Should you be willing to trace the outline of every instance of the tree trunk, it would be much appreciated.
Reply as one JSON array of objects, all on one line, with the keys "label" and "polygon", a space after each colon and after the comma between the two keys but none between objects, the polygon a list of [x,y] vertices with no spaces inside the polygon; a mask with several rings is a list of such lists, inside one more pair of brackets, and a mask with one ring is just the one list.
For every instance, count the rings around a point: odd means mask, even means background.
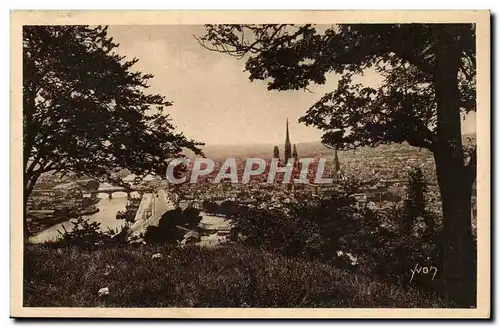
[{"label": "tree trunk", "polygon": [[28,240],[30,236],[29,226],[27,220],[27,203],[30,195],[38,178],[38,176],[31,176],[31,178],[27,178],[27,176],[25,173],[23,184],[24,182],[23,199],[23,230],[24,242],[26,243]]},{"label": "tree trunk", "polygon": [[460,307],[469,307],[475,305],[476,269],[471,226],[471,194],[473,179],[471,179],[465,162],[461,136],[460,95],[458,87],[458,72],[461,53],[456,47],[456,42],[452,27],[444,25],[436,28],[439,41],[436,47],[436,58],[434,76],[434,82],[437,106],[437,121],[435,147],[433,151],[435,156],[437,178],[440,189],[443,213],[443,233],[441,249],[442,261],[442,274],[445,290],[448,298]]},{"label": "tree trunk", "polygon": [[445,290],[448,298],[454,302],[460,307],[469,307],[475,305],[476,289],[476,274],[475,249],[473,242],[471,224],[471,201],[472,185],[465,177],[464,171],[454,170],[443,156],[436,156],[436,163],[438,179],[441,192],[444,231],[443,232],[441,248],[442,268]]},{"label": "tree trunk", "polygon": [[24,191],[23,204],[23,232],[24,242],[25,244],[28,240],[30,235],[29,228],[27,220],[27,204],[28,196],[26,191]]}]

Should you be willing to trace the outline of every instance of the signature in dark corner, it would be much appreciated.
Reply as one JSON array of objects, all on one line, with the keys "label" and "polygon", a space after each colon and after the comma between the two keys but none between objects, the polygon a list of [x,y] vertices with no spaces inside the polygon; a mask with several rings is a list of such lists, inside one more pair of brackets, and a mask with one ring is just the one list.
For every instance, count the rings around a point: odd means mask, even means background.
[{"label": "signature in dark corner", "polygon": [[436,267],[432,266],[419,266],[419,264],[417,263],[414,269],[410,269],[411,273],[412,273],[411,277],[410,282],[411,283],[415,275],[415,273],[426,275],[431,274],[434,269],[434,272],[432,276],[432,280],[434,280],[435,276],[436,275],[438,270]]}]

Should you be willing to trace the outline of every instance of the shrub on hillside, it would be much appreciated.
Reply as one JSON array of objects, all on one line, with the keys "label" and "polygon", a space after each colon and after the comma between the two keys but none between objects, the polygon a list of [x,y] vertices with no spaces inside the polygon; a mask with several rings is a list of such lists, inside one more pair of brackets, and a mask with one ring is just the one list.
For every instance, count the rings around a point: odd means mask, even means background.
[{"label": "shrub on hillside", "polygon": [[200,215],[200,210],[189,207],[183,210],[179,208],[165,212],[159,221],[158,226],[148,226],[144,235],[144,240],[146,243],[157,244],[169,244],[174,245],[182,241],[187,230],[197,229],[202,217]]},{"label": "shrub on hillside", "polygon": [[[258,248],[292,257],[303,257],[313,260],[319,260],[349,270],[362,272],[368,275],[376,275],[395,282],[410,282],[411,271],[417,263],[422,266],[430,265],[439,266],[438,230],[424,230],[417,233],[414,228],[409,231],[401,223],[401,215],[406,215],[405,208],[396,208],[383,211],[366,208],[358,208],[350,197],[343,195],[337,195],[330,199],[307,203],[293,204],[287,207],[261,209],[251,208],[241,209],[233,219],[233,227],[242,237],[239,242],[245,245]],[[437,283],[417,279],[411,284],[426,285],[435,290]]]},{"label": "shrub on hillside", "polygon": [[74,246],[84,248],[90,248],[101,247],[107,245],[126,244],[137,241],[137,237],[133,237],[129,226],[125,226],[115,229],[110,229],[107,231],[101,231],[101,224],[98,222],[92,221],[88,218],[79,217],[79,218],[70,222],[74,225],[70,231],[63,227],[63,231],[59,231],[61,237],[55,243],[59,245]]},{"label": "shrub on hillside", "polygon": [[353,205],[353,201],[348,197],[340,196],[329,200],[323,200],[312,203],[294,204],[287,207],[277,208],[240,208],[237,214],[233,216],[233,229],[243,236],[241,242],[249,246],[256,247],[290,256],[304,256],[313,259],[330,260],[336,257],[336,252],[343,249],[347,236],[354,235],[358,232],[359,220],[361,214]]},{"label": "shrub on hillside", "polygon": [[[421,308],[450,306],[438,297],[411,288],[406,290],[383,279],[342,270],[335,266],[302,259],[293,259],[249,248],[236,247],[226,248],[210,248],[196,247],[172,248],[154,245],[115,247],[87,250],[74,247],[51,248],[44,245],[29,245],[25,248],[24,281],[24,306],[35,307],[228,307],[287,307],[291,308],[310,307],[412,307]],[[98,298],[97,291],[104,286],[109,287],[110,293],[106,299]],[[168,255],[159,260],[152,260],[150,255],[159,252]]]},{"label": "shrub on hillside", "polygon": [[72,229],[68,231],[63,225],[63,231],[59,231],[61,237],[57,242],[62,245],[67,245],[90,248],[97,246],[101,246],[106,243],[110,241],[110,235],[105,233],[100,230],[100,223],[91,221],[87,218],[80,217],[70,223],[74,224],[73,225]]}]

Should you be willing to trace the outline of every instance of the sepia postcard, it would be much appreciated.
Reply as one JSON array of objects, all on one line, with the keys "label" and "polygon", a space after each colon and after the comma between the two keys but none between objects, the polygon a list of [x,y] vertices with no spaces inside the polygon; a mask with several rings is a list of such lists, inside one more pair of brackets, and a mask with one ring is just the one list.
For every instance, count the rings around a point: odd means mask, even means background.
[{"label": "sepia postcard", "polygon": [[490,318],[490,11],[12,11],[11,20],[11,317],[171,318]]}]

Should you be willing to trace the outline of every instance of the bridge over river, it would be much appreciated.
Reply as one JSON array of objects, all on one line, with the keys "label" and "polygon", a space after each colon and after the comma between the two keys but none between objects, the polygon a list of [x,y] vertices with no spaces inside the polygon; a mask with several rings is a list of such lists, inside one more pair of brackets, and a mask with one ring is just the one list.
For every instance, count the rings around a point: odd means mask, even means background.
[{"label": "bridge over river", "polygon": [[103,187],[102,183],[98,190],[94,191],[91,192],[92,197],[97,196],[103,193],[108,194],[108,198],[112,200],[112,195],[116,192],[124,192],[126,193],[128,198],[130,198],[131,193],[135,192],[142,196],[147,193],[151,193],[153,192],[153,188],[147,187],[133,186],[128,188],[109,185],[104,185]]}]

